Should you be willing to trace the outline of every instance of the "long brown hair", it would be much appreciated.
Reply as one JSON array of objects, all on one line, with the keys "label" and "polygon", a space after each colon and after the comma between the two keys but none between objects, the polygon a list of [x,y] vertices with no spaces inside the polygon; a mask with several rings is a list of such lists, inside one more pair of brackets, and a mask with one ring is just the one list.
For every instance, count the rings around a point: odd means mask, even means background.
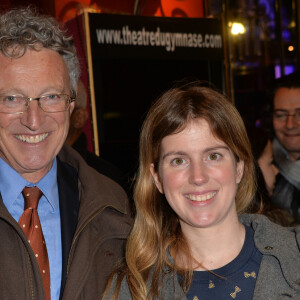
[{"label": "long brown hair", "polygon": [[[227,144],[233,153],[236,161],[244,160],[244,174],[238,186],[236,197],[237,212],[244,212],[252,200],[255,188],[255,174],[250,145],[243,122],[236,108],[223,96],[210,88],[193,84],[174,88],[164,93],[150,109],[143,125],[140,137],[140,147],[139,168],[134,193],[134,197],[136,208],[136,216],[133,228],[127,242],[126,255],[126,265],[119,274],[115,294],[117,296],[121,281],[126,276],[132,299],[142,300],[159,298],[159,290],[166,268],[172,269],[183,276],[183,290],[187,290],[191,282],[192,271],[191,267],[193,259],[190,254],[188,246],[182,234],[177,216],[168,204],[166,200],[156,187],[151,175],[150,166],[153,163],[157,173],[159,163],[161,142],[164,137],[179,132],[184,129],[188,122],[195,119],[206,119],[214,135]],[[191,262],[184,271],[178,267],[175,259],[173,264],[168,257],[169,249],[173,253],[183,251]]]}]

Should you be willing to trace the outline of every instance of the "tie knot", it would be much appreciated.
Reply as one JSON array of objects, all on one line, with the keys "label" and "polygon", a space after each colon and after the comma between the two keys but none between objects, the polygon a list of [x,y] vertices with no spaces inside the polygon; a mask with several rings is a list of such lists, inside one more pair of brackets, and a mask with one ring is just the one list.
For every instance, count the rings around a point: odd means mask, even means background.
[{"label": "tie knot", "polygon": [[31,208],[36,209],[37,209],[38,203],[40,199],[43,194],[41,190],[37,187],[25,187],[22,192],[25,202],[25,209]]}]

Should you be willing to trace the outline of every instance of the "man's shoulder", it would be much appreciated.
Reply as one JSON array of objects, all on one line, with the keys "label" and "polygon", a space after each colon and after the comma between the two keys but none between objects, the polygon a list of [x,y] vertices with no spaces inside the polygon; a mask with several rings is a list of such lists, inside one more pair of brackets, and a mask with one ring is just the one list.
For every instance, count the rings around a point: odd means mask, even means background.
[{"label": "man's shoulder", "polygon": [[85,201],[97,201],[97,203],[101,202],[102,205],[113,206],[117,208],[118,210],[126,212],[128,209],[128,198],[126,193],[124,189],[117,183],[111,179],[104,175],[97,172],[94,168],[90,167],[77,151],[66,145],[65,144],[58,156],[58,159],[65,169],[73,169],[73,174],[75,174],[78,181],[79,190]]},{"label": "man's shoulder", "polygon": [[116,166],[110,162],[95,154],[91,152],[87,152],[85,157],[86,161],[89,165],[95,169],[100,173],[110,178],[114,181],[118,183],[120,185],[125,189],[127,188],[127,181],[126,177],[122,171]]}]

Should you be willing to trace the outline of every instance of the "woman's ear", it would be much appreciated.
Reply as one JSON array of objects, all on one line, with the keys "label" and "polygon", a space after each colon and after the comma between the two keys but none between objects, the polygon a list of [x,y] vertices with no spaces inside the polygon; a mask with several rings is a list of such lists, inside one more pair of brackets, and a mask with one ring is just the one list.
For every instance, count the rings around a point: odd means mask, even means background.
[{"label": "woman's ear", "polygon": [[236,171],[236,183],[239,184],[243,176],[244,170],[244,162],[243,160],[239,160],[241,161],[237,162]]},{"label": "woman's ear", "polygon": [[151,174],[156,186],[159,191],[159,192],[163,194],[164,193],[162,184],[161,184],[160,180],[159,175],[155,170],[154,164],[152,162],[150,165],[150,170]]}]

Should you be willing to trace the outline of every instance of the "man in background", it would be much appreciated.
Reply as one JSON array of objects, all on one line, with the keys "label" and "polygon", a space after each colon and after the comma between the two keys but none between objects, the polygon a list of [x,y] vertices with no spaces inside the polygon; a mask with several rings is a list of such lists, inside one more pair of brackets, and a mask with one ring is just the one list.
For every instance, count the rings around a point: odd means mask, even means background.
[{"label": "man in background", "polygon": [[120,186],[88,166],[78,153],[68,146],[64,145],[68,132],[71,114],[75,107],[77,84],[80,71],[73,40],[63,32],[53,18],[39,15],[29,8],[12,10],[0,16],[0,191],[0,267],[0,299],[22,299],[55,300],[100,299],[108,276],[117,263],[124,254],[124,245],[130,226],[127,196]]},{"label": "man in background", "polygon": [[300,222],[300,133],[300,73],[293,73],[277,80],[274,90],[273,97],[273,127],[275,135],[273,142],[273,152],[275,163],[279,170],[279,174],[277,175],[275,189],[273,193],[273,203],[289,211]]},{"label": "man in background", "polygon": [[128,188],[128,181],[123,173],[114,165],[108,161],[96,155],[88,150],[87,143],[87,139],[85,133],[83,132],[83,128],[86,123],[88,119],[87,100],[87,94],[86,89],[82,81],[79,79],[77,91],[77,95],[74,109],[71,116],[69,130],[67,138],[66,143],[71,146],[77,151],[78,151],[88,164],[102,174],[110,178],[122,186],[126,191]]}]

